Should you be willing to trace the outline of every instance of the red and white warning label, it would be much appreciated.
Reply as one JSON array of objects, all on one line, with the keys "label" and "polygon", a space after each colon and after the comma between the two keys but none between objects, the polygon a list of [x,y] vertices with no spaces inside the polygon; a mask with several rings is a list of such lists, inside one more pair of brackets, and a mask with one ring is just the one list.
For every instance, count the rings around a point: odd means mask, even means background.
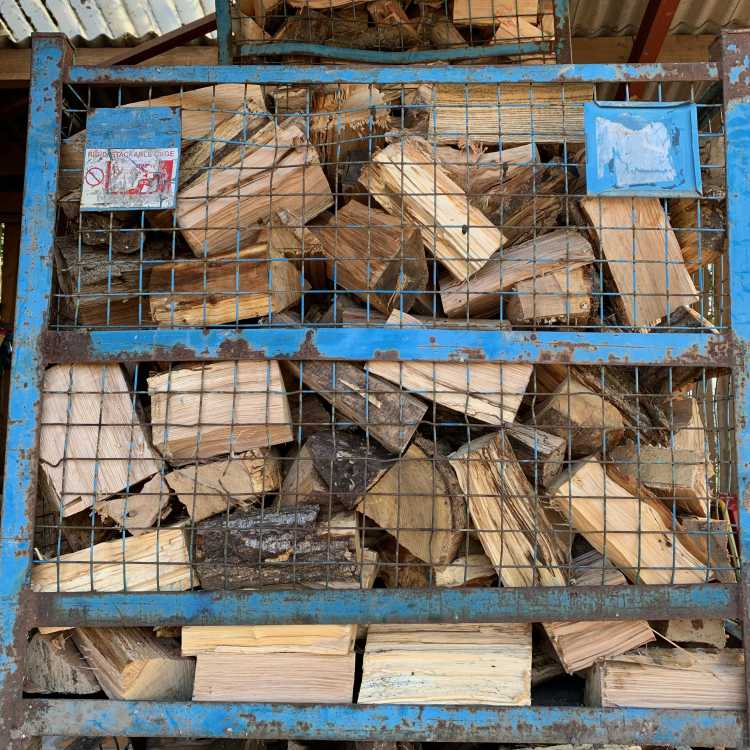
[{"label": "red and white warning label", "polygon": [[86,149],[85,154],[80,208],[92,210],[133,209],[166,209],[175,207],[176,180],[178,164],[178,148],[141,148],[137,149]]}]

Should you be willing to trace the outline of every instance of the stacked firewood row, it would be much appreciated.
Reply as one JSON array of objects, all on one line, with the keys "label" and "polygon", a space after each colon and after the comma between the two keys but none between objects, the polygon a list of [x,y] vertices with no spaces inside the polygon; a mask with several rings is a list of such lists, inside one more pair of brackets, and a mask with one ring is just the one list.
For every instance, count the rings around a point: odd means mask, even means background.
[{"label": "stacked firewood row", "polygon": [[[698,366],[626,368],[488,362],[468,349],[464,360],[429,362],[385,357],[364,361],[228,358],[200,364],[56,365],[45,371],[39,477],[46,508],[31,582],[36,591],[168,591],[241,589],[495,587],[675,584],[734,580],[734,536],[716,485],[729,462],[716,453],[702,388],[720,373]],[[77,191],[86,131],[64,141],[56,267],[59,289],[56,324],[94,326],[326,325],[477,329],[600,328],[652,332],[717,329],[698,309],[697,272],[712,261],[682,201],[585,197],[582,104],[592,96],[591,86],[522,85],[383,89],[355,85],[302,89],[223,85],[132,104],[182,106],[183,145],[176,210],[152,214],[79,212]],[[140,628],[42,628],[30,642],[28,683],[30,693],[104,693],[110,698],[529,705],[532,686],[564,673],[587,676],[586,700],[593,705],[703,707],[721,693],[728,709],[743,705],[741,651],[725,648],[724,623],[616,621],[506,624]],[[686,669],[697,677],[681,689]],[[714,234],[724,234],[720,209]]]}]

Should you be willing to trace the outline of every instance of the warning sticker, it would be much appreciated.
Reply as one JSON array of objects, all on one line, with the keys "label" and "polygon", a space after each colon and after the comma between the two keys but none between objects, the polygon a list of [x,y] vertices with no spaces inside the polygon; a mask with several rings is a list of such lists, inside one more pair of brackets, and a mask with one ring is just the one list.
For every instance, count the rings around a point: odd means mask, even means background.
[{"label": "warning sticker", "polygon": [[88,147],[85,152],[81,198],[81,208],[90,210],[165,209],[174,208],[179,148],[100,149]]}]

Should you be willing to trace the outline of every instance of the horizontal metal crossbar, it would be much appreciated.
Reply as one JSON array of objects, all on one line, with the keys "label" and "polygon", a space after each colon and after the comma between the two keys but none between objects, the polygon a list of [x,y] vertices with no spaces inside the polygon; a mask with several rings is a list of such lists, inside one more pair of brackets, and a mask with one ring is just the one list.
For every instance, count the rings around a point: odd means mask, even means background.
[{"label": "horizontal metal crossbar", "polygon": [[165,736],[185,736],[234,738],[255,737],[270,739],[294,738],[309,740],[323,740],[335,737],[340,740],[385,740],[457,742],[461,741],[505,743],[523,741],[529,743],[658,744],[662,745],[735,746],[742,744],[745,717],[743,712],[648,709],[595,709],[576,707],[518,707],[378,705],[307,705],[240,703],[178,703],[76,700],[25,700],[23,729],[27,734],[69,735],[113,733],[117,735],[158,737]]},{"label": "horizontal metal crossbar", "polygon": [[557,620],[675,619],[691,618],[699,611],[704,618],[734,618],[739,616],[739,589],[735,584],[689,585],[607,586],[565,588],[508,588],[337,590],[317,590],[132,593],[27,594],[38,625],[59,626],[147,626],[157,622],[163,625],[222,625],[304,623],[482,622],[533,622]]},{"label": "horizontal metal crossbar", "polygon": [[72,84],[136,84],[141,85],[184,84],[267,84],[352,83],[380,85],[384,84],[439,83],[506,83],[523,82],[544,83],[631,82],[710,81],[719,80],[719,69],[717,63],[653,63],[649,64],[534,65],[524,66],[436,67],[422,66],[366,66],[355,68],[344,66],[280,66],[270,65],[218,67],[214,66],[166,66],[147,68],[128,66],[108,68],[85,66],[71,66],[65,81]]},{"label": "horizontal metal crossbar", "polygon": [[298,328],[272,325],[264,328],[199,330],[194,328],[143,330],[134,329],[91,331],[49,332],[44,334],[43,351],[47,362],[181,361],[282,358],[289,359],[476,361],[552,362],[576,364],[692,366],[733,367],[739,359],[732,334],[719,335],[668,333],[649,336],[632,333],[490,331],[484,330],[412,329],[394,327]]}]

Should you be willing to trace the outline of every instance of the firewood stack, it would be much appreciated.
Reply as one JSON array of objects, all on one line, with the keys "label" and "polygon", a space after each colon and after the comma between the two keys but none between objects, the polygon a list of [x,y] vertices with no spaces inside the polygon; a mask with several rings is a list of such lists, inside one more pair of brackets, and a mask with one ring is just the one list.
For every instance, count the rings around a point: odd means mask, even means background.
[{"label": "firewood stack", "polygon": [[[56,267],[59,289],[56,323],[100,327],[313,326],[382,327],[384,340],[396,329],[466,330],[464,354],[441,362],[413,361],[388,343],[371,360],[324,360],[308,337],[305,357],[270,359],[231,346],[214,362],[52,366],[45,372],[39,488],[55,544],[39,547],[31,582],[35,591],[144,591],[650,585],[732,581],[735,563],[733,530],[719,503],[715,421],[705,384],[722,374],[691,364],[673,368],[488,361],[469,343],[475,331],[715,331],[700,299],[695,252],[684,253],[690,227],[656,198],[597,198],[585,195],[582,104],[593,96],[590,85],[516,85],[388,89],[356,85],[303,89],[223,85],[127,105],[176,104],[182,107],[183,147],[176,210],[135,216],[80,214],[74,184],[64,182]],[[560,672],[588,677],[587,700],[598,705],[704,707],[716,692],[698,678],[682,691],[683,670],[721,679],[726,709],[743,707],[741,652],[727,648],[723,622],[551,622],[515,624],[258,626],[119,629],[115,638],[96,629],[41,629],[29,648],[29,692],[103,693],[112,698],[391,703],[474,703],[530,705],[532,686]],[[534,20],[510,25],[477,22],[477,3],[454,2],[452,18],[414,17],[395,0],[355,4],[375,21],[363,26],[380,39],[398,33],[416,47],[467,29],[483,29],[495,39],[547,29],[548,17],[534,0]],[[242,20],[247,33],[290,39],[336,1],[310,4],[275,27],[273,2],[262,19]],[[66,170],[80,168],[84,133],[62,144]],[[349,356],[357,339],[341,337],[341,357]]]}]

